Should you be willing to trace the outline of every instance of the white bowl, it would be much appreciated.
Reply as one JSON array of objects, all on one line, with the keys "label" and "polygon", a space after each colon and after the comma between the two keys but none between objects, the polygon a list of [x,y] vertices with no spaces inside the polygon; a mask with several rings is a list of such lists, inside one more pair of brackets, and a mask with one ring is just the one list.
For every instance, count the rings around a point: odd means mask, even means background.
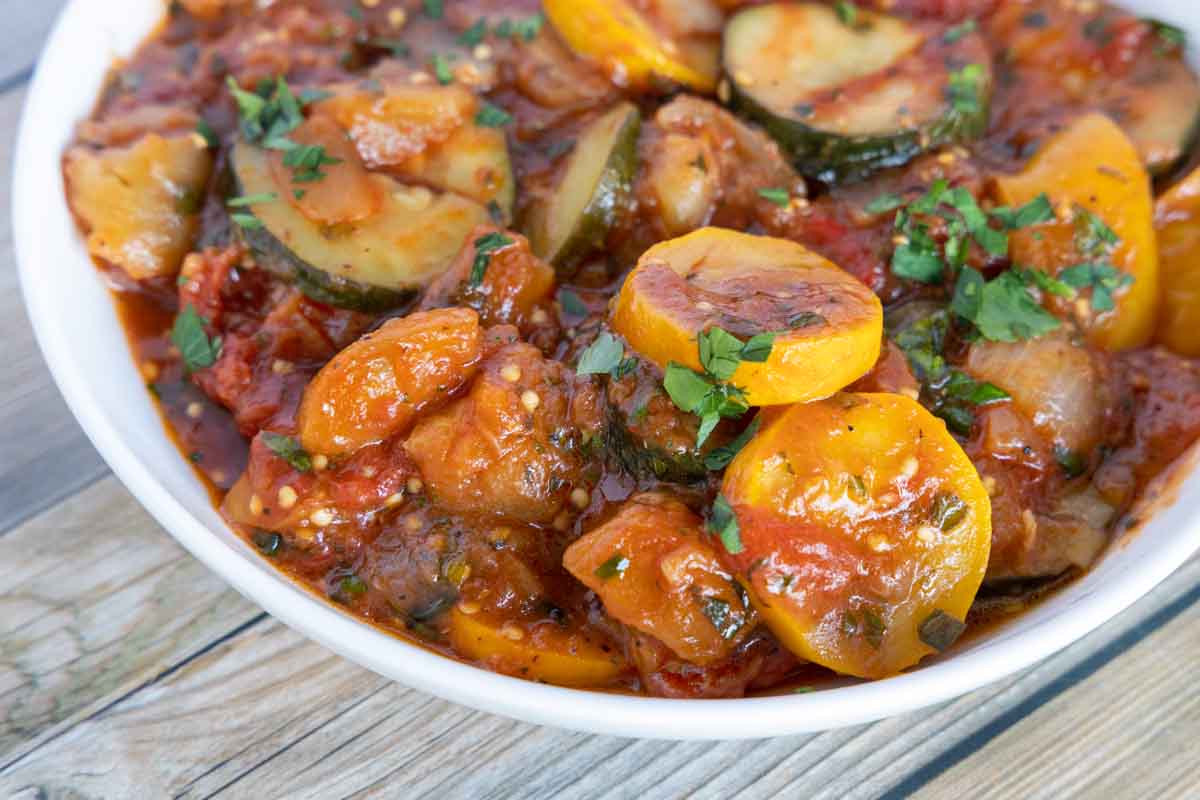
[{"label": "white bowl", "polygon": [[[74,0],[61,15],[38,67],[25,110],[15,162],[14,229],[22,285],[29,315],[46,359],[67,402],[95,446],[131,492],[179,542],[241,592],[281,620],[343,656],[402,683],[458,703],[536,723],[613,735],[686,739],[750,738],[800,733],[862,723],[948,700],[1030,665],[1080,638],[1146,594],[1200,547],[1200,475],[1193,474],[1177,488],[1178,502],[1161,509],[1143,530],[1115,545],[1092,571],[1033,610],[927,665],[886,681],[846,685],[802,695],[724,700],[670,700],[573,690],[514,679],[444,658],[370,627],[286,580],[225,526],[188,464],[168,439],[133,362],[110,299],[82,245],[63,198],[60,158],[77,122],[90,112],[112,58],[128,54],[159,19],[162,0]],[[1200,43],[1200,10],[1177,0],[1145,0],[1125,5],[1180,24]]]}]

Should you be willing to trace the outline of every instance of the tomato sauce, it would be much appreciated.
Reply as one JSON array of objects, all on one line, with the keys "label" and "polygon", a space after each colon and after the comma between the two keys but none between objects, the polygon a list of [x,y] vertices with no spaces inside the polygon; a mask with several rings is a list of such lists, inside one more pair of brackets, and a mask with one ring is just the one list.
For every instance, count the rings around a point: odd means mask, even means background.
[{"label": "tomato sauce", "polygon": [[[945,148],[856,185],[831,187],[798,179],[777,144],[706,98],[620,86],[595,64],[574,56],[547,23],[526,34],[471,38],[477,20],[542,20],[537,0],[448,0],[437,17],[416,1],[281,0],[266,7],[187,0],[173,3],[161,29],[115,70],[94,114],[79,129],[80,146],[94,150],[126,146],[148,131],[192,134],[200,119],[219,144],[192,245],[179,275],[135,281],[116,265],[100,262],[147,388],[159,402],[166,428],[241,534],[283,571],[357,616],[442,653],[526,677],[570,684],[586,672],[607,689],[678,697],[731,696],[815,685],[829,675],[789,653],[763,625],[748,633],[726,660],[702,667],[681,660],[660,642],[609,617],[600,598],[562,568],[563,549],[605,522],[635,493],[666,489],[697,510],[712,505],[720,475],[682,478],[672,470],[646,471],[647,458],[687,452],[698,425],[662,392],[660,372],[644,364],[603,386],[570,366],[605,328],[609,301],[642,251],[657,242],[708,224],[793,239],[829,259],[876,291],[889,313],[942,295],[892,274],[893,215],[870,213],[866,205],[883,192],[912,197],[940,178],[984,193],[989,173],[1018,170],[1045,138],[1097,107],[1118,115],[1138,86],[1155,77],[1153,28],[1112,6],[1083,22],[1060,2],[904,0],[886,6],[946,28],[974,19],[990,45],[998,76],[988,134],[972,146]],[[316,301],[256,260],[230,221],[229,145],[240,134],[226,79],[247,87],[284,75],[295,89],[423,75],[429,82],[444,68],[512,117],[508,140],[520,220],[561,178],[570,146],[591,120],[619,98],[635,101],[645,121],[637,147],[643,165],[601,246],[569,276],[542,279],[522,237],[503,254],[512,283],[462,289],[476,254],[468,248],[423,296],[385,312],[347,310]],[[1054,444],[1008,446],[1029,439],[1031,422],[1003,402],[988,408],[959,439],[982,474],[1006,533],[994,539],[993,552],[1021,552],[995,568],[977,603],[976,619],[1018,607],[1080,572],[1080,566],[1046,557],[1054,572],[1023,576],[1016,565],[1038,561],[1020,537],[1063,522],[1060,501],[1069,488],[1089,480],[1110,512],[1102,527],[1108,531],[1146,485],[1200,436],[1200,366],[1158,347],[1102,357],[1116,378],[1110,435],[1082,475],[1063,478]],[[294,436],[303,392],[321,368],[357,339],[414,310],[433,311],[451,305],[473,308],[485,322],[483,364],[475,377],[420,414],[412,437],[386,438],[339,458],[283,456],[263,433]],[[699,218],[659,194],[649,172],[667,168],[683,146],[707,176],[694,187],[708,202]],[[179,313],[190,305],[221,340],[215,364],[188,371],[172,333]],[[856,389],[917,395],[923,390],[898,350],[891,345]],[[508,437],[505,420],[521,416],[521,405],[552,411],[556,425]],[[465,639],[453,615],[486,621],[496,640]],[[532,665],[502,655],[532,642],[549,654]],[[725,445],[745,429],[747,420],[721,422],[712,442]],[[534,400],[509,390],[506,374],[539,381]],[[610,434],[614,417],[642,444],[632,452]],[[866,567],[837,561],[830,582]],[[764,186],[786,189],[782,206],[761,195]],[[973,254],[973,263],[986,272],[998,266]],[[451,490],[432,493],[430,476]]]}]

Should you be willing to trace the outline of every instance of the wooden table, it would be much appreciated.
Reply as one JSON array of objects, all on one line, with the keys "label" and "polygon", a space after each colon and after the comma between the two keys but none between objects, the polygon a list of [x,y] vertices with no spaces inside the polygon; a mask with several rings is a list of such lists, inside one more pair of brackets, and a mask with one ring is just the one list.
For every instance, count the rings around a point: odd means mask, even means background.
[{"label": "wooden table", "polygon": [[1129,611],[1074,646],[1020,675],[933,709],[856,728],[760,742],[682,743],[615,739],[540,728],[473,711],[406,689],[347,662],[274,621],[190,557],[137,505],[96,454],[62,403],[36,348],[19,296],[11,243],[10,175],[13,140],[32,64],[61,0],[6,0],[0,46],[0,435],[0,797],[338,797],[371,794],[402,797],[822,797],[1013,797],[1194,798],[1200,794],[1200,562],[1195,559]]}]

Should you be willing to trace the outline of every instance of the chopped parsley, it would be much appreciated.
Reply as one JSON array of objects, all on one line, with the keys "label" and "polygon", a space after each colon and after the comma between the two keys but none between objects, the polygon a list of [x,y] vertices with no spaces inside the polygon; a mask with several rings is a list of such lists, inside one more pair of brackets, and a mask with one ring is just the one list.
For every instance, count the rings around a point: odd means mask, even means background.
[{"label": "chopped parsley", "polygon": [[255,216],[250,213],[240,212],[236,212],[229,215],[232,222],[245,230],[258,230],[264,227],[263,223]]},{"label": "chopped parsley", "polygon": [[1075,289],[1091,288],[1091,308],[1098,312],[1112,311],[1115,307],[1113,292],[1134,282],[1134,277],[1105,262],[1088,262],[1069,267],[1058,273],[1058,281]]},{"label": "chopped parsley", "polygon": [[475,123],[479,126],[483,127],[496,128],[503,127],[511,123],[512,117],[508,112],[490,103],[484,102],[475,116]]},{"label": "chopped parsley", "polygon": [[590,312],[586,305],[575,291],[569,288],[563,287],[558,294],[558,299],[562,306],[564,312],[573,316],[587,317]]},{"label": "chopped parsley", "polygon": [[191,372],[212,366],[220,356],[222,345],[221,336],[209,338],[205,331],[206,320],[199,315],[190,303],[177,316],[172,327],[171,342],[179,349],[185,370]]},{"label": "chopped parsley", "polygon": [[449,57],[440,53],[434,53],[431,57],[431,64],[436,78],[439,84],[443,85],[447,85],[453,82],[454,76],[449,63]]},{"label": "chopped parsley", "polygon": [[366,583],[356,575],[353,574],[343,577],[339,583],[339,588],[340,592],[346,595],[356,596],[364,594],[368,588]]},{"label": "chopped parsley", "polygon": [[760,427],[761,421],[757,416],[736,438],[725,445],[714,449],[704,456],[704,462],[705,468],[712,471],[717,471],[725,468],[757,432]]},{"label": "chopped parsley", "polygon": [[950,307],[955,314],[973,324],[980,335],[991,341],[1010,342],[1035,338],[1058,329],[1062,323],[1035,301],[1020,273],[1009,270],[987,282],[977,270],[964,266],[959,274]]},{"label": "chopped parsley", "polygon": [[967,506],[958,496],[952,493],[942,493],[935,496],[930,513],[930,521],[932,525],[945,532],[952,530],[962,522],[967,512]]},{"label": "chopped parsley", "polygon": [[665,372],[663,385],[676,407],[700,417],[701,422],[697,435],[697,447],[701,447],[722,418],[738,418],[750,409],[743,389],[724,382],[732,378],[741,361],[765,363],[771,353],[776,333],[770,332],[755,335],[744,341],[718,326],[701,333],[698,338],[698,354],[703,372],[699,372],[679,363],[671,362]]},{"label": "chopped parsley", "polygon": [[277,199],[278,195],[272,192],[264,192],[256,194],[241,196],[229,199],[226,203],[228,207],[238,208],[239,207],[247,207],[252,205],[271,202]]},{"label": "chopped parsley", "polygon": [[717,495],[706,522],[706,529],[718,537],[726,551],[733,555],[741,553],[744,548],[740,535],[740,529],[736,514],[732,507],[722,495]]},{"label": "chopped parsley", "polygon": [[938,652],[942,652],[949,648],[961,635],[967,627],[964,622],[939,609],[930,614],[918,627],[918,636],[921,641]]},{"label": "chopped parsley", "polygon": [[600,374],[609,374],[615,379],[619,379],[630,373],[636,367],[637,358],[624,358],[624,346],[610,333],[603,331],[581,355],[576,369],[577,375]]},{"label": "chopped parsley", "polygon": [[607,580],[615,577],[621,578],[630,565],[630,560],[625,556],[618,552],[612,556],[595,569],[594,574],[603,580]]},{"label": "chopped parsley", "polygon": [[764,199],[779,207],[787,207],[791,200],[791,196],[788,190],[781,188],[763,188],[757,190],[757,194]]},{"label": "chopped parsley", "polygon": [[978,24],[976,20],[972,18],[950,28],[943,34],[943,42],[947,44],[952,44],[957,42],[978,29]]},{"label": "chopped parsley", "polygon": [[948,98],[956,112],[963,114],[978,114],[983,110],[982,85],[985,78],[984,67],[976,62],[964,66],[960,69],[949,73]]},{"label": "chopped parsley", "polygon": [[1088,466],[1087,459],[1078,452],[1064,446],[1056,445],[1054,449],[1054,454],[1056,461],[1068,479],[1073,479],[1085,473]]},{"label": "chopped parsley", "polygon": [[858,6],[847,0],[838,0],[833,8],[835,14],[838,14],[838,21],[849,28],[853,28],[858,25]]},{"label": "chopped parsley", "polygon": [[423,0],[423,8],[427,16],[433,19],[441,19],[444,14],[444,4],[443,0]]},{"label": "chopped parsley", "polygon": [[262,530],[255,530],[252,536],[252,540],[257,548],[263,555],[272,556],[276,554],[282,545],[283,540],[280,534]]},{"label": "chopped parsley", "polygon": [[292,180],[298,183],[315,182],[325,177],[325,173],[320,170],[322,166],[340,164],[342,160],[328,155],[322,145],[301,145],[290,142],[288,147],[280,148],[285,150],[282,163],[293,170]]},{"label": "chopped parsley", "polygon": [[515,20],[505,19],[496,25],[494,32],[498,37],[516,39],[520,38],[531,42],[540,32],[544,23],[544,16],[539,13],[526,18]]},{"label": "chopped parsley", "polygon": [[891,193],[885,193],[878,196],[868,203],[864,208],[864,212],[870,215],[875,216],[883,214],[901,207],[904,203],[903,198],[897,194]]},{"label": "chopped parsley", "polygon": [[1158,55],[1168,55],[1182,51],[1186,46],[1187,38],[1184,30],[1174,25],[1152,18],[1148,18],[1141,20],[1150,26],[1157,40],[1155,51]]},{"label": "chopped parsley", "polygon": [[895,343],[905,355],[914,375],[923,386],[932,412],[943,419],[951,430],[962,435],[968,434],[974,422],[974,408],[1010,398],[1006,391],[990,383],[978,381],[963,372],[948,365],[943,355],[944,348],[951,326],[950,315],[943,310],[929,315],[905,327],[894,335]]},{"label": "chopped parsley", "polygon": [[701,421],[697,435],[697,448],[702,445],[722,418],[738,418],[750,409],[744,391],[732,385],[715,381],[708,375],[702,374],[676,362],[670,362],[665,372],[663,385],[672,401],[682,410],[698,415]]},{"label": "chopped parsley", "polygon": [[197,123],[195,129],[196,133],[201,136],[209,149],[217,149],[220,145],[220,139],[211,125],[204,118],[200,118]]},{"label": "chopped parsley", "polygon": [[482,282],[492,254],[497,251],[514,243],[508,236],[498,232],[491,232],[476,239],[474,243],[476,251],[468,281],[471,286],[479,286]]},{"label": "chopped parsley", "polygon": [[736,612],[730,603],[720,598],[712,597],[700,598],[702,611],[723,639],[732,639],[742,627],[744,620],[743,615]]},{"label": "chopped parsley", "polygon": [[472,47],[481,43],[487,37],[487,22],[486,18],[480,17],[457,37],[457,42],[463,46]]},{"label": "chopped parsley", "polygon": [[295,438],[267,431],[263,431],[262,436],[263,442],[270,451],[285,461],[297,471],[306,472],[312,468],[312,461],[310,455]]}]

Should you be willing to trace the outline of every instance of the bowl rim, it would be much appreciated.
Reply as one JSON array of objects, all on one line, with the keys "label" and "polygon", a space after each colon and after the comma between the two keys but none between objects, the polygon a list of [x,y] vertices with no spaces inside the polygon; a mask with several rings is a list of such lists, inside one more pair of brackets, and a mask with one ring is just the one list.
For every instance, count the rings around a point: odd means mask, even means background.
[{"label": "bowl rim", "polygon": [[[58,140],[43,133],[64,124],[48,90],[62,82],[58,73],[85,34],[90,0],[71,0],[58,18],[32,79],[20,122],[12,187],[14,243],[26,309],[43,355],[69,408],[97,450],[140,504],[193,555],[242,594],[293,629],[354,662],[405,685],[466,706],[533,723],[599,734],[685,740],[750,739],[817,731],[865,723],[947,701],[1023,669],[1078,640],[1146,594],[1200,548],[1200,515],[1196,515],[1137,569],[1125,569],[1100,590],[1086,592],[1055,613],[1016,632],[1007,631],[896,677],[802,694],[707,700],[666,699],[558,687],[514,678],[451,659],[370,626],[313,595],[267,565],[244,545],[241,552],[224,541],[167,489],[149,460],[121,435],[112,419],[92,400],[88,384],[71,350],[68,324],[56,310],[50,270],[40,270],[45,236],[38,236],[46,211],[46,192],[62,192]],[[132,361],[124,340],[118,344]],[[106,313],[116,315],[111,301]]]}]

